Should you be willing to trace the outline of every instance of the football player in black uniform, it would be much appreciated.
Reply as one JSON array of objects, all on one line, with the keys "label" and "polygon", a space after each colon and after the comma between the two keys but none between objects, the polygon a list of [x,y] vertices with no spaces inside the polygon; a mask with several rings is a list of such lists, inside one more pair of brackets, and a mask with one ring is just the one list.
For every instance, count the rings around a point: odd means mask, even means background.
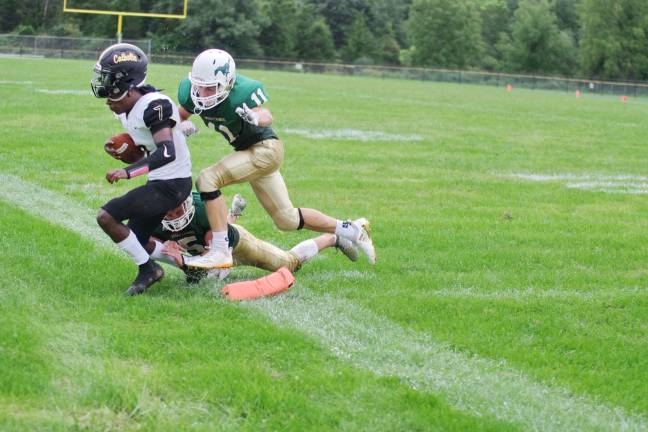
[{"label": "football player in black uniform", "polygon": [[145,248],[151,234],[160,223],[167,212],[181,204],[190,194],[192,186],[190,156],[184,136],[179,127],[180,119],[177,106],[170,98],[160,93],[153,86],[145,84],[148,60],[144,52],[136,46],[124,43],[112,45],[102,52],[94,67],[94,76],[90,84],[96,98],[105,98],[108,108],[116,114],[135,143],[146,150],[146,155],[138,161],[124,168],[112,169],[105,174],[109,183],[148,174],[148,183],[134,189],[122,196],[111,200],[102,206],[97,215],[97,223],[115,243],[130,256],[139,267],[138,275],[126,292],[130,295],[140,294],[163,277],[164,271],[149,255]]}]

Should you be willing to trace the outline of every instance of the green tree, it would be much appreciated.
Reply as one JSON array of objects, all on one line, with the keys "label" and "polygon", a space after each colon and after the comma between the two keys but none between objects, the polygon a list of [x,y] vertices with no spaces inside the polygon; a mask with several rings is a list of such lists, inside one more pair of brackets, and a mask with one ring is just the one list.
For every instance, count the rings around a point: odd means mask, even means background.
[{"label": "green tree", "polygon": [[506,0],[484,0],[480,6],[480,13],[482,21],[482,36],[484,43],[484,53],[481,63],[482,67],[488,70],[498,70],[502,68],[505,55],[501,43],[510,33],[510,16]]},{"label": "green tree", "polygon": [[482,50],[481,23],[476,4],[471,0],[414,0],[410,11],[409,32],[410,43],[416,48],[412,50],[412,61],[414,65],[426,65],[463,68],[478,65]]},{"label": "green tree", "polygon": [[362,58],[373,58],[376,51],[376,46],[374,36],[369,29],[363,15],[357,14],[354,21],[346,35],[346,40],[341,52],[342,59],[346,62],[353,62],[357,59]]},{"label": "green tree", "polygon": [[573,42],[567,32],[562,31],[558,28],[556,16],[552,11],[547,0],[522,0],[514,15],[514,19],[512,27],[512,42],[507,54],[507,60],[510,70],[522,72],[553,73],[572,74],[576,63]]},{"label": "green tree", "polygon": [[259,41],[266,55],[271,57],[290,58],[295,58],[296,54],[297,28],[298,24],[297,19],[297,8],[294,0],[265,0],[262,6],[262,11],[266,18],[266,24],[261,33]]},{"label": "green tree", "polygon": [[556,16],[558,25],[561,30],[568,30],[575,34],[579,31],[579,19],[578,14],[579,0],[551,0],[550,4],[552,10]]},{"label": "green tree", "polygon": [[[172,50],[199,52],[208,48],[219,48],[227,50],[235,57],[239,56],[259,56],[264,54],[259,41],[261,30],[266,24],[263,16],[260,12],[260,3],[256,0],[239,0],[235,2],[224,0],[193,0],[190,4],[191,12],[187,18],[183,20],[163,23],[171,20],[158,20],[157,26],[170,26],[164,30],[167,49]],[[150,33],[157,33],[154,26]]]},{"label": "green tree", "polygon": [[400,46],[391,31],[387,31],[379,38],[378,47],[374,56],[377,62],[381,64],[394,65],[400,64]]},{"label": "green tree", "polygon": [[618,0],[610,7],[610,2],[603,0],[583,0],[579,10],[581,19],[582,31],[580,58],[582,73],[593,77],[617,79],[648,79],[648,47],[646,40],[648,33],[648,4],[643,0]]},{"label": "green tree", "polygon": [[394,44],[390,41],[389,45],[401,47],[400,46],[407,46],[406,22],[412,0],[372,0],[370,4],[371,5],[373,21],[367,23],[373,34],[378,35],[382,34],[384,38],[393,40]]},{"label": "green tree", "polygon": [[334,60],[336,56],[335,48],[332,33],[323,17],[319,17],[312,21],[308,22],[308,24],[300,34],[301,36],[298,40],[297,47],[297,51],[300,59],[314,61],[327,61]]},{"label": "green tree", "polygon": [[368,18],[370,25],[373,25],[373,12],[370,4],[372,0],[310,0],[310,4],[316,7],[317,14],[324,17],[333,37],[335,48],[338,49],[344,45],[346,33],[353,23],[357,15],[360,14]]},{"label": "green tree", "polygon": [[4,33],[16,30],[21,27],[22,31],[29,31],[26,29],[30,28],[35,32],[40,29],[44,20],[44,14],[45,0],[26,1],[6,0],[0,0],[0,9],[2,12],[0,15],[0,32]]}]

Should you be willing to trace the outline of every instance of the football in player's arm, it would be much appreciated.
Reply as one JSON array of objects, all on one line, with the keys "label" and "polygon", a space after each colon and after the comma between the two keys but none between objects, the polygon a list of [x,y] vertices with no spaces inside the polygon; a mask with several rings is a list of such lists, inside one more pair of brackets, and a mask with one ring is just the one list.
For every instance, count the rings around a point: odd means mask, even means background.
[{"label": "football in player's arm", "polygon": [[130,295],[141,294],[151,285],[161,279],[164,274],[162,267],[152,260],[145,248],[151,234],[169,210],[181,204],[191,192],[192,185],[190,156],[184,136],[179,127],[180,119],[178,108],[170,98],[158,92],[154,87],[145,84],[148,60],[143,51],[134,45],[126,44],[115,44],[103,51],[95,65],[91,87],[96,97],[107,99],[106,104],[119,118],[123,126],[135,143],[146,150],[146,156],[124,168],[115,168],[108,171],[105,177],[109,183],[148,174],[148,183],[133,189],[121,197],[112,199],[102,206],[97,215],[97,222],[104,231],[138,266],[137,276],[126,292]]},{"label": "football in player's arm", "polygon": [[375,252],[367,220],[363,218],[355,220],[337,220],[315,209],[294,207],[290,199],[286,185],[279,171],[284,155],[283,143],[271,127],[273,119],[271,113],[264,105],[269,99],[263,85],[259,82],[237,73],[234,60],[227,52],[216,49],[209,49],[198,55],[193,64],[189,77],[180,82],[178,94],[181,118],[185,121],[191,114],[198,114],[209,129],[220,134],[233,147],[235,151],[201,172],[195,183],[204,203],[213,235],[209,250],[205,255],[190,262],[189,267],[206,269],[225,268],[232,265],[232,257],[228,249],[227,228],[227,207],[221,192],[222,188],[232,183],[249,182],[258,199],[280,230],[295,230],[304,228],[319,232],[335,234],[351,241],[366,254],[371,264],[375,263]]},{"label": "football in player's arm", "polygon": [[[183,204],[168,212],[164,219],[154,232],[147,247],[153,259],[166,262],[182,269],[187,276],[187,282],[194,283],[207,276],[222,279],[229,274],[229,269],[216,269],[208,271],[200,269],[190,269],[187,264],[193,259],[205,253],[211,233],[204,205],[198,193],[193,192]],[[301,242],[290,250],[286,251],[257,238],[240,225],[234,224],[247,203],[237,194],[233,200],[228,217],[228,230],[229,246],[232,250],[233,259],[236,266],[247,265],[274,272],[285,266],[292,272],[299,269],[301,265],[316,255],[322,250],[331,247],[337,247],[351,260],[356,262],[358,255],[357,249],[353,243],[334,234],[326,234]]]}]

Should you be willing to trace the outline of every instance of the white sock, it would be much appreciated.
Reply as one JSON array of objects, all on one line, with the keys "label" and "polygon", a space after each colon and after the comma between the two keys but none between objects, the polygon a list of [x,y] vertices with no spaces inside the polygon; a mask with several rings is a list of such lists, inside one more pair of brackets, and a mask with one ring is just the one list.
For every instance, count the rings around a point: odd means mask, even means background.
[{"label": "white sock", "polygon": [[352,241],[356,241],[359,237],[360,233],[355,225],[351,221],[347,220],[345,221],[337,220],[336,223],[335,235],[346,238]]},{"label": "white sock", "polygon": [[319,250],[317,245],[314,240],[310,239],[302,242],[293,247],[290,251],[297,255],[301,263],[304,263],[312,258],[318,254]]},{"label": "white sock", "polygon": [[135,234],[130,230],[128,237],[124,240],[116,244],[118,247],[127,253],[136,264],[139,265],[146,263],[149,259],[149,255],[144,248],[139,242]]},{"label": "white sock", "polygon": [[164,262],[172,265],[177,267],[175,260],[171,257],[163,253],[162,254],[163,245],[160,241],[155,241],[155,250],[151,253],[150,258],[155,260]]},{"label": "white sock", "polygon": [[228,234],[227,230],[219,232],[212,231],[212,235],[211,248],[213,249],[228,250],[229,246],[229,240],[227,234]]}]

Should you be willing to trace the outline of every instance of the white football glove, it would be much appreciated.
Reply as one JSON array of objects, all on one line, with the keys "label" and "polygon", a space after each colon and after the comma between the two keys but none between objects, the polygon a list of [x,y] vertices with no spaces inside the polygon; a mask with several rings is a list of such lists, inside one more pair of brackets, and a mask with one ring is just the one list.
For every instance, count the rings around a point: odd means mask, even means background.
[{"label": "white football glove", "polygon": [[258,114],[248,107],[245,102],[242,107],[236,108],[235,112],[245,121],[257,127],[259,123],[259,114]]},{"label": "white football glove", "polygon": [[240,217],[243,211],[247,207],[247,202],[240,194],[236,194],[233,198],[229,212],[230,215],[234,217]]},{"label": "white football glove", "polygon": [[186,136],[184,137],[188,137],[194,134],[198,133],[198,128],[189,120],[184,120],[186,121],[182,121],[179,125],[181,132]]}]

